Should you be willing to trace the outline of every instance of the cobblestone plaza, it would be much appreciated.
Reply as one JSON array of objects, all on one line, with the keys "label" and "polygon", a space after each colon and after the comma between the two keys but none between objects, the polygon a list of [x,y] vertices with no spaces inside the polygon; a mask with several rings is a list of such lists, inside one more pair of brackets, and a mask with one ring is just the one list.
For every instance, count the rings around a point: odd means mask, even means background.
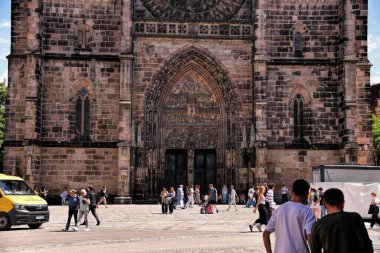
[{"label": "cobblestone plaza", "polygon": [[[261,232],[256,231],[250,232],[248,228],[248,223],[257,218],[258,214],[254,215],[251,208],[239,207],[239,211],[226,211],[227,206],[219,206],[220,213],[211,215],[204,215],[199,213],[199,207],[182,210],[175,210],[173,215],[162,215],[160,205],[132,205],[128,206],[110,206],[109,210],[101,206],[97,211],[102,222],[100,226],[95,226],[95,220],[90,214],[90,232],[85,232],[82,225],[79,232],[61,232],[67,218],[67,207],[57,206],[50,207],[50,222],[44,225],[42,229],[34,230],[29,229],[25,226],[15,227],[10,231],[0,232],[1,253],[15,253],[19,252],[36,253],[49,252],[60,253],[66,252],[70,253],[79,252],[105,252],[109,253],[128,252],[235,252],[265,252]],[[375,252],[380,252],[380,227],[375,226],[374,230],[369,230],[369,234],[374,246]]]}]

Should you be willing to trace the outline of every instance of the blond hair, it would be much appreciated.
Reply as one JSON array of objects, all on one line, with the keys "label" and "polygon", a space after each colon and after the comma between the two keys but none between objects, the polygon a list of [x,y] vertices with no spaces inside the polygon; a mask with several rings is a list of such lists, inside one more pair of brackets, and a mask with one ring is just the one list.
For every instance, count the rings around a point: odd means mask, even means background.
[{"label": "blond hair", "polygon": [[264,193],[266,189],[265,186],[260,186],[259,189],[259,194],[263,194]]}]

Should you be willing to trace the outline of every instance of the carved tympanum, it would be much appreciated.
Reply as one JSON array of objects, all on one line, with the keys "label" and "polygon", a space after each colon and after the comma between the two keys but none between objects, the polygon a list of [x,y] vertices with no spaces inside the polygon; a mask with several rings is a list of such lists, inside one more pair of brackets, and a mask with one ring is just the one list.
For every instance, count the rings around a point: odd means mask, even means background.
[{"label": "carved tympanum", "polygon": [[205,84],[196,82],[191,78],[187,78],[184,82],[177,84],[171,94],[169,95],[164,108],[164,123],[171,124],[182,125],[205,124],[218,124],[219,120],[220,109],[214,96]]}]

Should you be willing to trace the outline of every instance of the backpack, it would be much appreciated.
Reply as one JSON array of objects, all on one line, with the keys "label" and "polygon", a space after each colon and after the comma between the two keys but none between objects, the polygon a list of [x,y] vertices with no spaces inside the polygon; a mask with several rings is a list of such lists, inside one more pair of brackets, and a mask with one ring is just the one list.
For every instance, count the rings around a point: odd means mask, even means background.
[{"label": "backpack", "polygon": [[206,214],[212,214],[212,209],[213,211],[212,206],[213,205],[207,205],[206,208]]}]

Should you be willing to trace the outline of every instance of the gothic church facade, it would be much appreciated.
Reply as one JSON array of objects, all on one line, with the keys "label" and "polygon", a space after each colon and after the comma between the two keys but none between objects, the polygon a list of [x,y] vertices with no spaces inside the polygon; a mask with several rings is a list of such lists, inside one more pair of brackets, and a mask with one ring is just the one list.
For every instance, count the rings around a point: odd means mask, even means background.
[{"label": "gothic church facade", "polygon": [[56,195],[63,187],[78,188],[92,182],[97,188],[106,185],[110,193],[120,196],[120,202],[127,201],[129,197],[148,199],[157,197],[162,187],[191,183],[200,185],[204,191],[210,182],[220,187],[224,184],[234,184],[238,190],[245,190],[249,185],[264,182],[291,184],[294,179],[302,177],[311,180],[313,167],[322,164],[354,164],[371,165],[373,161],[371,128],[369,64],[367,57],[367,0],[91,0],[12,0],[12,30],[11,53],[9,57],[9,89],[6,124],[4,169],[6,173],[21,175],[33,185],[45,186]]}]

